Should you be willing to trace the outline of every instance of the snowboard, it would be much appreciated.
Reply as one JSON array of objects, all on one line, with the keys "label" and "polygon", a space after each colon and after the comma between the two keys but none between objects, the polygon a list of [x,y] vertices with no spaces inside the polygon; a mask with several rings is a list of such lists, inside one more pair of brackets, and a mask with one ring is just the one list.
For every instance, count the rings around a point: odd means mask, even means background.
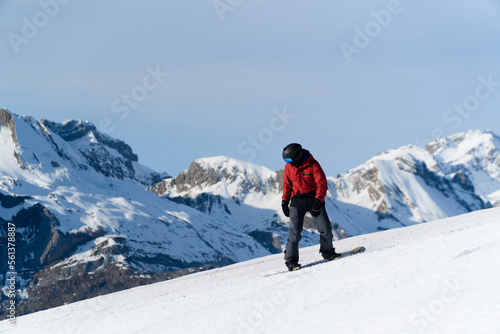
[{"label": "snowboard", "polygon": [[357,254],[362,253],[367,250],[366,249],[363,245],[359,247],[355,248],[345,252],[340,253],[339,257],[331,261],[329,261],[324,259],[304,265],[300,265],[292,270],[293,271],[289,271],[288,269],[273,273],[264,275],[260,275],[258,276],[267,277],[285,273],[298,271],[298,270],[315,266],[324,263],[337,261],[343,258],[344,258]]},{"label": "snowboard", "polygon": [[366,251],[366,248],[362,246],[355,248],[350,250],[346,252],[342,252],[339,257],[331,261],[325,260],[324,259],[305,265],[300,268],[306,268],[314,266],[320,264],[328,262],[336,261],[340,259],[354,255]]}]

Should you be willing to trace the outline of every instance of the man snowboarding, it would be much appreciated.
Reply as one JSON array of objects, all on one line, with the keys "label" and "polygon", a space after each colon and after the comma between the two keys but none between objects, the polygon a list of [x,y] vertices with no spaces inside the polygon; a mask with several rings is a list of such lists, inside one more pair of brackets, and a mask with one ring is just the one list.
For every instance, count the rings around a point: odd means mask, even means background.
[{"label": "man snowboarding", "polygon": [[282,209],[285,216],[290,218],[290,226],[288,239],[285,254],[285,264],[290,271],[300,269],[299,258],[299,250],[298,246],[301,236],[305,214],[310,211],[317,229],[320,234],[320,252],[324,259],[331,261],[340,257],[335,251],[332,241],[333,237],[330,220],[326,211],[324,201],[328,188],[326,177],[320,165],[313,157],[308,150],[303,149],[301,145],[296,143],[292,143],[285,147],[282,154],[283,158],[286,163],[284,174],[283,192],[282,201]]}]

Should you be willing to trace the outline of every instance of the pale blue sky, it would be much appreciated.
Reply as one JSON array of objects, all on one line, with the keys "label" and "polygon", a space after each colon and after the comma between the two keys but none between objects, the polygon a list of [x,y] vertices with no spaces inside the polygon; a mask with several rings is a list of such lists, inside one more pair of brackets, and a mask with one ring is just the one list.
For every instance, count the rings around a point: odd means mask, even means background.
[{"label": "pale blue sky", "polygon": [[62,0],[16,1],[0,2],[0,105],[18,114],[59,121],[70,119],[90,120],[104,131],[130,144],[144,165],[176,175],[196,158],[221,155],[247,160],[275,169],[282,168],[281,149],[291,142],[300,142],[313,153],[330,177],[355,167],[380,151],[412,143],[422,144],[437,134],[447,135],[473,128],[490,129],[500,134],[500,6],[496,0],[460,1],[391,0],[387,1],[193,0],[154,0],[132,1],[104,0]]}]

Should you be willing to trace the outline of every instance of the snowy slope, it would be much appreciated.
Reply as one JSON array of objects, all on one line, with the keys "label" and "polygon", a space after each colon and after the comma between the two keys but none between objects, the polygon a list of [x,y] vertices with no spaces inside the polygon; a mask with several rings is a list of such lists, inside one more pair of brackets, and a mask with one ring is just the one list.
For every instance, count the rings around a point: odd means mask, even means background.
[{"label": "snowy slope", "polygon": [[[495,208],[419,225],[345,239],[337,242],[336,246],[341,252],[362,244],[368,249],[365,253],[332,262],[311,266],[296,272],[267,276],[265,275],[285,269],[280,255],[273,255],[152,285],[140,287],[44,311],[18,318],[16,327],[12,327],[5,321],[0,323],[1,333],[122,333],[380,333],[500,333],[500,284],[500,244],[496,236],[500,235],[499,209]],[[301,249],[302,265],[318,261],[317,246]]]}]

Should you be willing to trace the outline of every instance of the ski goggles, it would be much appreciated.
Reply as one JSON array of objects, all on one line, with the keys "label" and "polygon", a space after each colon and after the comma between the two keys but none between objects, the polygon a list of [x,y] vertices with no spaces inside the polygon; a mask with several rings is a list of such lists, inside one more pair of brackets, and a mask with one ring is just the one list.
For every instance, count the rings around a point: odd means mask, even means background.
[{"label": "ski goggles", "polygon": [[287,163],[292,163],[293,162],[292,158],[284,158],[284,161]]}]

